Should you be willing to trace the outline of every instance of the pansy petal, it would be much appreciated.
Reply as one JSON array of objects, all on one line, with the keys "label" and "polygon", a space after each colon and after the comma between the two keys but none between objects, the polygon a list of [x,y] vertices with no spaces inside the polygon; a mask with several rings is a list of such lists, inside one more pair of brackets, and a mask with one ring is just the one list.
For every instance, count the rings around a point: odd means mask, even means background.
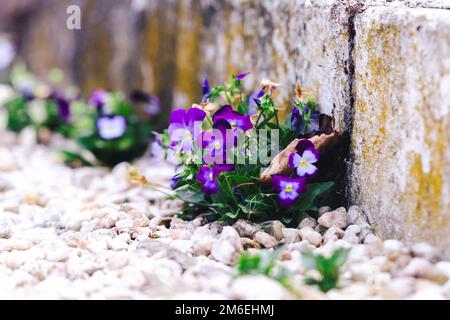
[{"label": "pansy petal", "polygon": [[296,170],[297,175],[300,177],[304,177],[306,174],[306,167],[302,166],[298,166]]},{"label": "pansy petal", "polygon": [[209,195],[212,195],[217,193],[218,191],[218,187],[215,181],[206,181],[202,187],[201,186],[202,191]]},{"label": "pansy petal", "polygon": [[173,110],[170,115],[170,124],[177,123],[181,124],[185,126],[187,125],[187,117],[186,110],[182,108],[178,108],[178,109]]},{"label": "pansy petal", "polygon": [[202,93],[203,97],[207,96],[210,92],[211,91],[207,76],[206,75],[202,84]]},{"label": "pansy petal", "polygon": [[303,152],[302,156],[303,160],[309,163],[314,163],[318,161],[319,157],[318,152],[313,148],[309,148]]},{"label": "pansy petal", "polygon": [[231,106],[229,105],[224,105],[214,113],[213,117],[213,121],[214,123],[219,120],[221,119],[225,119],[231,115],[232,117],[233,113],[233,110]]},{"label": "pansy petal", "polygon": [[302,157],[296,153],[291,153],[293,154],[290,154],[288,162],[290,167],[295,168],[299,166],[302,159]]},{"label": "pansy petal", "polygon": [[296,147],[296,151],[297,150],[299,154],[303,154],[303,153],[306,149],[313,148],[314,150],[314,145],[310,140],[306,139],[303,139],[299,141]]},{"label": "pansy petal", "polygon": [[282,176],[278,175],[274,175],[273,177],[272,175],[272,185],[275,190],[280,191],[282,187],[281,188],[281,183],[284,181]]},{"label": "pansy petal", "polygon": [[305,172],[307,176],[312,176],[317,173],[318,169],[314,165],[310,164],[309,164],[305,167]]},{"label": "pansy petal", "polygon": [[236,76],[236,80],[240,81],[244,79],[244,78],[250,74],[250,72],[245,72],[247,73],[241,73],[237,75]]},{"label": "pansy petal", "polygon": [[195,123],[201,123],[204,119],[206,116],[206,112],[198,108],[190,108],[187,113],[187,122],[190,126],[191,125]]}]

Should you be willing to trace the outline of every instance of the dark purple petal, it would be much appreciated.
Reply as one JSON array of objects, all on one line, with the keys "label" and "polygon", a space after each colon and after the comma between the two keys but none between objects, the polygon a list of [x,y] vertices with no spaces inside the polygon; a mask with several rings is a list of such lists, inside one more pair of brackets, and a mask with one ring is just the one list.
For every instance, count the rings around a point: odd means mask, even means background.
[{"label": "dark purple petal", "polygon": [[177,188],[178,182],[182,180],[181,179],[179,176],[176,175],[174,176],[170,179],[170,188],[173,189]]},{"label": "dark purple petal", "polygon": [[253,128],[249,115],[243,115],[233,110],[230,105],[226,105],[217,110],[213,117],[213,122],[216,123],[220,120],[226,120],[230,125],[233,130],[239,129],[243,131],[246,131]]},{"label": "dark purple petal", "polygon": [[298,143],[296,147],[297,152],[301,155],[302,155],[305,150],[311,148],[315,149],[314,145],[310,140],[306,139],[301,139]]},{"label": "dark purple petal", "polygon": [[206,112],[198,108],[190,108],[187,112],[187,124],[191,127],[193,126],[195,122],[202,122],[205,118],[206,116]]},{"label": "dark purple petal", "polygon": [[207,76],[206,75],[202,84],[202,96],[204,97],[208,95],[211,91],[211,90],[208,80]]},{"label": "dark purple petal", "polygon": [[108,92],[106,90],[100,89],[98,89],[93,91],[89,100],[89,104],[94,106],[98,109],[101,109],[106,102],[108,96]]},{"label": "dark purple petal", "polygon": [[236,80],[240,81],[244,79],[246,76],[250,74],[250,72],[245,72],[247,73],[241,73],[237,75],[236,76]]},{"label": "dark purple petal", "polygon": [[218,187],[216,182],[214,181],[208,181],[204,183],[204,184],[201,188],[201,189],[205,194],[212,195],[217,193],[218,191]]},{"label": "dark purple petal", "polygon": [[175,123],[180,124],[184,127],[187,126],[187,117],[186,110],[182,108],[178,108],[178,109],[173,110],[170,115],[170,124],[171,124]]},{"label": "dark purple petal", "polygon": [[228,120],[227,119],[228,117],[232,117],[234,112],[231,106],[229,105],[224,105],[214,113],[213,118],[212,118],[214,123],[219,120],[222,119]]},{"label": "dark purple petal", "polygon": [[100,137],[105,140],[110,140],[120,138],[125,132],[127,128],[127,124],[126,120],[123,116],[117,115],[106,115],[98,118],[96,122],[96,126]]},{"label": "dark purple petal", "polygon": [[235,165],[231,164],[215,164],[214,166],[216,170],[220,172],[225,171],[233,171],[235,169]]},{"label": "dark purple petal", "polygon": [[68,122],[69,119],[71,114],[70,108],[70,104],[68,100],[62,97],[60,97],[56,99],[56,103],[58,107],[58,112],[60,117],[66,122]]}]

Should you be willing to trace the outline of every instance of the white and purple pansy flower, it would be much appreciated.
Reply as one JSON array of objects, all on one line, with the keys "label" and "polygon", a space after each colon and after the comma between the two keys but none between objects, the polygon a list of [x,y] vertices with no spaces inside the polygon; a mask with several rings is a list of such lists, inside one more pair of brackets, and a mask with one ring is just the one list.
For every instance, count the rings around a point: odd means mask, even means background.
[{"label": "white and purple pansy flower", "polygon": [[318,171],[317,167],[312,164],[316,163],[319,159],[319,156],[312,142],[306,139],[301,139],[296,147],[297,152],[290,155],[289,160],[289,166],[296,169],[296,174],[300,177],[310,177],[315,175]]},{"label": "white and purple pansy flower", "polygon": [[127,121],[123,116],[119,115],[104,115],[97,118],[96,125],[99,136],[104,140],[111,140],[116,139],[122,137],[127,129]]},{"label": "white and purple pansy flower", "polygon": [[285,207],[289,207],[293,205],[293,204],[300,196],[300,194],[306,192],[307,188],[307,183],[306,178],[290,178],[278,175],[274,175],[272,178],[272,185],[275,190],[279,192],[278,196],[280,204]]},{"label": "white and purple pansy flower", "polygon": [[188,152],[194,150],[194,140],[201,131],[201,125],[207,114],[202,110],[198,108],[191,108],[187,111],[181,108],[172,111],[170,115],[170,124],[168,128],[168,132],[171,139],[171,147],[175,149],[175,148],[179,148],[180,152]]}]

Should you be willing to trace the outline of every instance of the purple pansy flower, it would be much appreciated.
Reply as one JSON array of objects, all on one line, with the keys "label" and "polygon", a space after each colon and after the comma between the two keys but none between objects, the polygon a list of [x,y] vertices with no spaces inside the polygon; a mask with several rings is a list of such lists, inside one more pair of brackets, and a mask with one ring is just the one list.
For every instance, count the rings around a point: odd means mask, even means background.
[{"label": "purple pansy flower", "polygon": [[250,72],[245,72],[247,73],[241,73],[237,75],[236,76],[236,80],[240,81],[244,79],[244,78],[250,74]]},{"label": "purple pansy flower", "polygon": [[56,92],[54,92],[48,97],[54,101],[58,109],[58,113],[60,117],[63,121],[68,122],[70,117],[71,112],[70,109],[70,101],[60,94]]},{"label": "purple pansy flower", "polygon": [[203,159],[206,164],[225,164],[226,160],[226,130],[231,128],[228,122],[224,120],[218,120],[214,125],[214,130],[203,131],[201,137],[201,145],[203,149]]},{"label": "purple pansy flower", "polygon": [[291,121],[292,129],[296,134],[306,135],[314,132],[319,131],[319,119],[320,113],[317,111],[315,111],[309,116],[310,120],[307,124],[304,119],[303,114],[309,112],[309,108],[304,104],[303,110],[297,107],[294,107],[291,113]]},{"label": "purple pansy flower", "polygon": [[168,130],[169,135],[171,139],[171,147],[174,148],[179,146],[181,152],[192,151],[194,146],[194,139],[196,135],[200,133],[201,125],[202,122],[206,116],[206,113],[202,110],[198,108],[190,108],[186,113],[186,110],[181,108],[172,111],[170,115],[170,124]]},{"label": "purple pansy flower", "polygon": [[226,120],[229,124],[232,130],[239,130],[246,131],[253,128],[249,115],[243,115],[233,110],[230,105],[226,105],[217,110],[213,117],[213,122],[216,123],[220,120]]},{"label": "purple pansy flower", "polygon": [[94,90],[91,95],[89,100],[89,104],[95,107],[100,111],[102,109],[108,98],[108,93],[106,90],[100,89],[96,89],[98,90]]},{"label": "purple pansy flower", "polygon": [[119,115],[105,115],[99,117],[96,122],[96,126],[100,137],[105,140],[109,140],[116,139],[122,137],[125,132],[127,128],[127,121],[123,116]]},{"label": "purple pansy flower", "polygon": [[299,177],[308,177],[313,176],[317,173],[318,169],[312,164],[317,162],[319,158],[318,152],[316,150],[312,142],[308,140],[304,139],[300,140],[296,147],[297,153],[292,153],[289,157],[289,164],[292,168],[296,168],[296,172]]},{"label": "purple pansy flower", "polygon": [[281,205],[287,207],[292,206],[295,201],[299,198],[300,194],[306,192],[307,186],[307,182],[305,178],[290,178],[278,175],[274,175],[272,178],[272,184],[274,189],[279,192],[278,198]]},{"label": "purple pansy flower", "polygon": [[205,165],[200,167],[196,179],[203,184],[201,188],[204,193],[210,195],[216,194],[218,192],[218,188],[216,180],[219,174],[219,171],[215,166],[211,167]]}]

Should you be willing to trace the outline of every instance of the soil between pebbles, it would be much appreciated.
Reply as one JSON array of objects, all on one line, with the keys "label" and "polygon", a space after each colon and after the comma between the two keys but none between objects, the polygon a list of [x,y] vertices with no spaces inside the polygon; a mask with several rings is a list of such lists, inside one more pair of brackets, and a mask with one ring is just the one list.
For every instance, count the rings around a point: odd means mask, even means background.
[{"label": "soil between pebbles", "polygon": [[[55,137],[49,146],[36,145],[33,130],[26,129],[19,136],[0,130],[0,299],[263,299],[450,299],[450,262],[442,260],[435,248],[423,243],[408,246],[397,240],[381,240],[373,234],[369,224],[358,207],[332,209],[324,207],[320,209],[318,221],[310,217],[304,218],[297,228],[287,228],[278,220],[259,225],[240,220],[232,226],[217,222],[207,224],[200,218],[190,221],[183,221],[173,216],[179,206],[176,201],[167,202],[163,194],[129,183],[127,164],[120,164],[111,170],[103,168],[86,168],[72,169],[61,163],[56,154],[58,147],[68,145],[61,137]],[[352,248],[347,262],[343,267],[339,288],[322,294],[316,287],[304,285],[304,278],[314,273],[303,268],[300,255],[309,248],[318,253],[330,253],[339,247]],[[242,251],[275,250],[280,250],[277,263],[292,272],[291,289],[287,289],[274,280],[258,275],[236,277],[234,265]],[[145,157],[133,164],[148,178],[155,182],[166,183],[174,171],[170,166]]]}]

